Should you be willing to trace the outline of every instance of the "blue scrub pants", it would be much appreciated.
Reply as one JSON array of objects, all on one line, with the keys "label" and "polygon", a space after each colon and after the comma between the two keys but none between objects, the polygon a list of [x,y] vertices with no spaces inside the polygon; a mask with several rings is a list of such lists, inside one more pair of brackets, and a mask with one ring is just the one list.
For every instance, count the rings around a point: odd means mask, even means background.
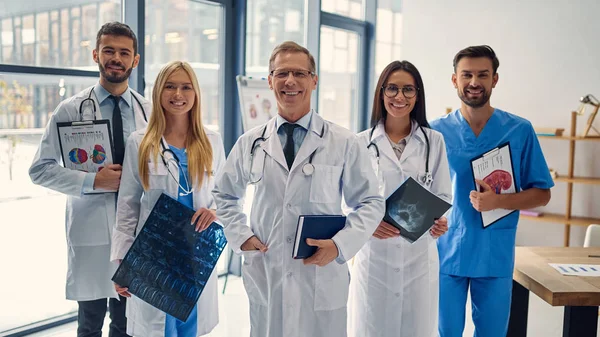
[{"label": "blue scrub pants", "polygon": [[475,327],[474,337],[505,337],[508,329],[512,290],[512,278],[497,278],[493,277],[479,278],[472,278],[447,275],[440,272],[439,323],[439,337],[463,337],[467,292],[470,288],[472,307],[472,317]]},{"label": "blue scrub pants", "polygon": [[166,314],[165,331],[165,337],[197,337],[197,305],[195,305],[186,322],[181,321],[170,315]]}]

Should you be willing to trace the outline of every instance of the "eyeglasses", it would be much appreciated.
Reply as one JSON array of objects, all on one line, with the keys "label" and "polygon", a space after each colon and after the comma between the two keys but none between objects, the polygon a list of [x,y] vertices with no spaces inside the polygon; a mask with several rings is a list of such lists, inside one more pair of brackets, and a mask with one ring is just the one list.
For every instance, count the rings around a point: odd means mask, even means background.
[{"label": "eyeglasses", "polygon": [[395,85],[389,85],[385,86],[381,86],[384,91],[385,96],[392,98],[396,97],[400,90],[401,91],[402,91],[403,96],[408,99],[413,98],[416,96],[419,89],[415,87],[410,85],[401,87],[401,88]]},{"label": "eyeglasses", "polygon": [[270,75],[278,79],[287,79],[289,75],[289,73],[293,73],[294,78],[303,79],[310,77],[308,76],[312,76],[316,75],[312,72],[307,70],[296,70],[283,69],[279,70],[274,70],[270,72]]}]

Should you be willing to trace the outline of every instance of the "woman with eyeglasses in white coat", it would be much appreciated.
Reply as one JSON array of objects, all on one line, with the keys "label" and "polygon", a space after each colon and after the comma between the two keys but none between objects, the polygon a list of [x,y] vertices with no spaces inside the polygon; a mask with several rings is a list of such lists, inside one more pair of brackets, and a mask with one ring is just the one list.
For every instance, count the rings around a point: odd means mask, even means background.
[{"label": "woman with eyeglasses in white coat", "polygon": [[[354,337],[390,337],[394,336],[437,337],[439,263],[436,239],[447,231],[447,221],[444,216],[434,222],[431,231],[412,243],[401,237],[398,229],[383,220],[370,239],[355,257],[350,285],[348,334]],[[376,88],[372,113],[372,128],[360,133],[359,138],[364,147],[369,147],[372,164],[377,173],[380,186],[380,193],[385,197],[389,195],[410,176],[442,199],[451,202],[451,186],[450,175],[443,137],[440,133],[429,128],[425,111],[425,97],[422,79],[416,67],[407,61],[393,61],[382,72]]]}]

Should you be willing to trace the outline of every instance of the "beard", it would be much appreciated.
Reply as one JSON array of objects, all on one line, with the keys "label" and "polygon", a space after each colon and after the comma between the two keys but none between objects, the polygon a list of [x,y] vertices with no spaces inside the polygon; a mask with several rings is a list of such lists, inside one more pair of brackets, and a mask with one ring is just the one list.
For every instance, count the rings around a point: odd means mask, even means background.
[{"label": "beard", "polygon": [[119,66],[126,70],[121,76],[114,74],[113,74],[109,71],[99,62],[98,64],[101,75],[109,82],[114,83],[122,83],[128,79],[133,69],[133,64],[130,68],[126,69],[124,65],[120,63],[114,62],[110,62],[106,64],[106,66],[113,65]]},{"label": "beard", "polygon": [[467,88],[468,89],[476,89],[471,87],[468,87],[458,91],[459,98],[468,106],[472,108],[480,108],[484,106],[489,100],[490,95],[485,88],[481,87],[482,92],[480,96],[477,98],[469,98],[466,93]]}]

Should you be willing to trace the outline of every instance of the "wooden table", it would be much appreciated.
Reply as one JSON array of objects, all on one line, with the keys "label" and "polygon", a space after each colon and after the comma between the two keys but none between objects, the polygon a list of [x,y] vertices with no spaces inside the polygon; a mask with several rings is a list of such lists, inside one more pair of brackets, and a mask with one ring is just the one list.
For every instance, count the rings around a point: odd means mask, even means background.
[{"label": "wooden table", "polygon": [[600,248],[562,247],[517,247],[513,277],[512,303],[507,337],[525,337],[527,333],[527,321],[529,292],[534,293],[552,306],[564,306],[563,337],[597,337],[598,311],[600,304],[600,277],[563,276],[547,263],[600,264],[600,258],[590,258],[589,255],[600,255]]}]

